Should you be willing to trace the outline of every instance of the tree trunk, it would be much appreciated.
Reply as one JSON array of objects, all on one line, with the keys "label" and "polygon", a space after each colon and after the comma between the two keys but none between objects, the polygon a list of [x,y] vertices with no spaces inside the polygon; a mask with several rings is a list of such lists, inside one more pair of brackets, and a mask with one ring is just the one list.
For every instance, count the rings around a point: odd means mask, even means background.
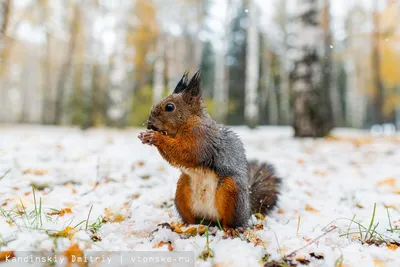
[{"label": "tree trunk", "polygon": [[2,44],[7,31],[9,22],[11,6],[11,0],[0,0],[0,10],[1,14],[0,21],[0,48]]},{"label": "tree trunk", "polygon": [[322,84],[322,89],[324,101],[326,104],[327,120],[328,120],[332,123],[332,127],[334,123],[332,111],[331,93],[332,91],[332,74],[333,70],[332,65],[333,60],[332,59],[332,51],[333,47],[331,27],[330,4],[330,0],[324,0],[323,5],[322,23],[323,27],[324,41],[324,54],[322,62],[323,71]]},{"label": "tree trunk", "polygon": [[229,107],[229,90],[230,82],[229,71],[229,67],[226,61],[228,54],[229,45],[231,32],[231,18],[232,0],[228,0],[227,3],[226,17],[224,23],[223,21],[225,32],[221,40],[221,46],[219,50],[220,51],[216,51],[215,58],[215,73],[214,94],[215,114],[215,118],[218,122],[222,123],[226,123],[228,115]]},{"label": "tree trunk", "polygon": [[373,84],[375,88],[375,93],[373,101],[374,112],[373,117],[373,123],[382,124],[384,123],[383,109],[384,99],[384,88],[383,83],[381,78],[380,53],[379,36],[380,38],[380,26],[378,10],[378,0],[374,0],[373,19],[373,26],[374,30],[372,40],[372,62],[373,80]]},{"label": "tree trunk", "polygon": [[0,121],[6,121],[8,115],[6,111],[8,110],[8,105],[7,103],[8,99],[7,94],[8,96],[8,91],[6,77],[5,78],[6,63],[4,59],[6,43],[5,45],[5,35],[6,35],[9,23],[11,4],[11,0],[0,0],[0,64],[0,105],[2,109],[0,111]]},{"label": "tree trunk", "polygon": [[155,104],[159,102],[162,98],[164,89],[164,66],[165,68],[164,59],[164,39],[162,35],[158,39],[157,43],[156,52],[156,59],[154,67],[154,71],[153,92],[153,104]]},{"label": "tree trunk", "polygon": [[246,122],[249,127],[253,128],[257,125],[259,117],[258,98],[259,65],[259,34],[257,24],[257,13],[256,6],[253,0],[249,0],[248,15],[247,45],[246,54],[246,69],[245,92],[245,116]]},{"label": "tree trunk", "polygon": [[168,92],[170,94],[172,94],[178,80],[175,74],[176,69],[175,64],[176,66],[175,60],[174,39],[175,38],[171,35],[170,34],[167,38],[166,56],[167,58],[167,76],[168,82],[167,80]]},{"label": "tree trunk", "polygon": [[287,62],[288,42],[287,22],[288,24],[287,16],[287,0],[281,0],[282,16],[282,20],[281,24],[283,37],[282,48],[281,46],[282,51],[280,57],[280,98],[279,113],[279,117],[281,124],[285,125],[289,125],[292,119],[291,116],[292,113],[290,103],[290,76]]},{"label": "tree trunk", "polygon": [[261,96],[262,100],[266,102],[266,105],[268,109],[268,123],[272,125],[279,125],[279,113],[278,98],[277,94],[276,87],[273,70],[272,57],[271,59],[272,53],[268,51],[265,51],[264,59],[264,63],[265,87],[267,93],[263,96]]},{"label": "tree trunk", "polygon": [[74,51],[75,50],[78,28],[80,21],[80,7],[77,5],[75,5],[73,13],[73,17],[71,22],[70,37],[66,58],[66,62],[62,65],[57,85],[56,99],[55,103],[54,124],[60,124],[62,118],[64,99],[65,87],[73,59]]},{"label": "tree trunk", "polygon": [[295,67],[292,75],[295,94],[294,113],[294,120],[293,125],[296,137],[321,137],[327,135],[331,129],[332,123],[329,119],[326,100],[322,86],[322,69],[319,52],[320,50],[318,46],[323,37],[323,33],[319,21],[320,10],[318,4],[318,0],[298,0],[298,9],[299,11],[297,25],[297,38],[295,48],[297,51],[294,58]]}]

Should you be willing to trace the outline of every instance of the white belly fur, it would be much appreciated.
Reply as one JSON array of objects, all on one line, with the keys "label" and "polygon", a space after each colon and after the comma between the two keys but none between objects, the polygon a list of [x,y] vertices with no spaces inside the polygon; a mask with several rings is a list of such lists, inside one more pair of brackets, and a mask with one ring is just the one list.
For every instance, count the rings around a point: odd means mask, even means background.
[{"label": "white belly fur", "polygon": [[194,214],[200,218],[211,219],[220,219],[215,204],[215,196],[218,184],[218,178],[214,172],[208,170],[200,169],[182,169],[183,172],[190,176],[190,184],[192,192],[192,209]]}]

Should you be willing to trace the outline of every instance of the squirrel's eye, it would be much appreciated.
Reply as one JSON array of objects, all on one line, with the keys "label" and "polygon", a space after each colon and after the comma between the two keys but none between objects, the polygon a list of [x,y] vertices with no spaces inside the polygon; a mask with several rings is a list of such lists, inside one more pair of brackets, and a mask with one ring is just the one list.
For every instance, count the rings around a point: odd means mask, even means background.
[{"label": "squirrel's eye", "polygon": [[165,107],[165,110],[168,112],[172,112],[175,108],[174,104],[169,103],[169,105],[168,103]]}]

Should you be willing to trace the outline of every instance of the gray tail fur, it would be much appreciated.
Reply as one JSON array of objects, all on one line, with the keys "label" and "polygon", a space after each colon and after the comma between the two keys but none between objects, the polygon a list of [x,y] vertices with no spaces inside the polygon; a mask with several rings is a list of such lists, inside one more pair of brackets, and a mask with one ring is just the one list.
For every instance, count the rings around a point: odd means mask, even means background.
[{"label": "gray tail fur", "polygon": [[278,199],[280,186],[281,184],[281,179],[276,176],[274,168],[272,165],[265,163],[260,163],[256,161],[249,161],[248,164],[248,172],[250,191],[250,195],[251,209],[252,213],[257,213],[266,214],[275,207]]}]

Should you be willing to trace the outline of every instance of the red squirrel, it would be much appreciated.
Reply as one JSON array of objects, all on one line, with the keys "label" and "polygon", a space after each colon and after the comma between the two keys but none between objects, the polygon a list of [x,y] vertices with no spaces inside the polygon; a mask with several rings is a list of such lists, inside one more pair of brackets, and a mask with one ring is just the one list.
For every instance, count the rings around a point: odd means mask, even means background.
[{"label": "red squirrel", "polygon": [[139,134],[138,138],[145,144],[154,145],[165,160],[182,172],[177,184],[175,199],[176,208],[183,221],[188,224],[193,224],[202,222],[217,223],[226,228],[243,227],[247,225],[252,213],[258,213],[267,214],[277,203],[281,181],[275,174],[272,166],[266,163],[251,162],[247,161],[244,148],[238,136],[227,127],[216,123],[207,113],[203,103],[200,70],[188,81],[188,75],[186,71],[177,85],[173,93],[153,106],[147,122],[147,131]]}]

